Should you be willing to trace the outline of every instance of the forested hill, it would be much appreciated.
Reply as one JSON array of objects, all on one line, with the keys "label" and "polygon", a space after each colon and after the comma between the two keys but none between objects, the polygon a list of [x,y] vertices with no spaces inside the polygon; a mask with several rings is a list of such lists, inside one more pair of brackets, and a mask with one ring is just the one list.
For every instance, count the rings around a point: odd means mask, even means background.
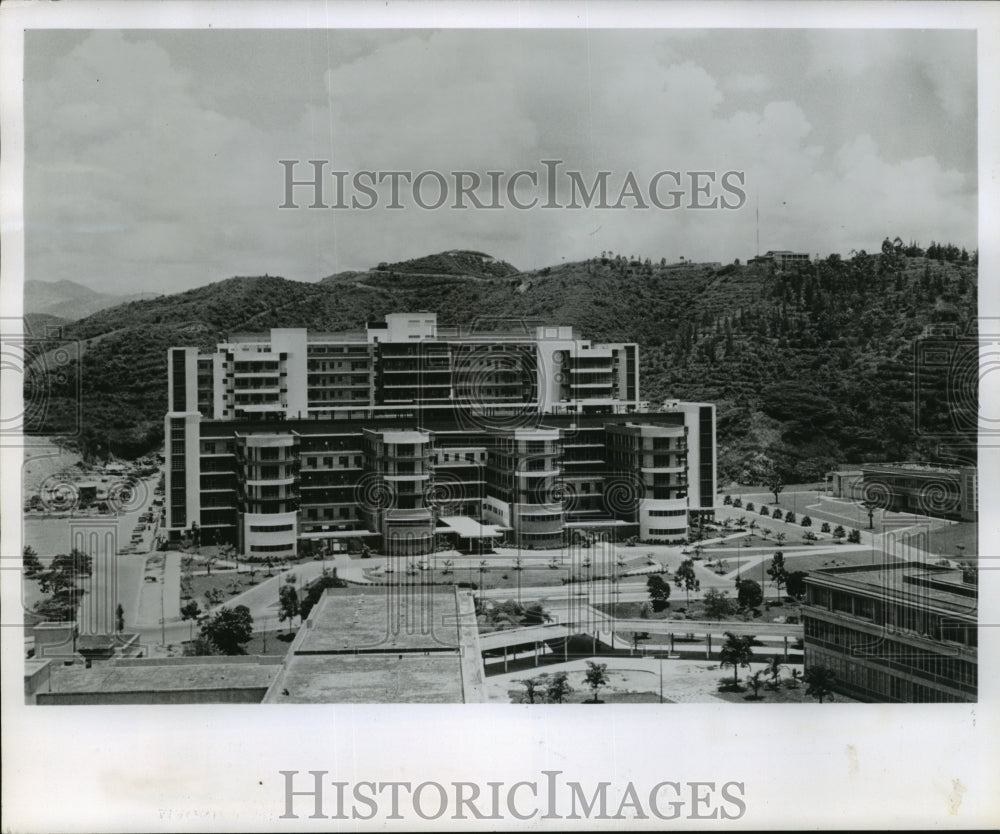
[{"label": "forested hill", "polygon": [[[64,328],[75,358],[66,367],[44,352],[29,377],[34,407],[27,418],[33,429],[49,434],[70,433],[82,421],[77,443],[86,454],[137,454],[160,443],[166,399],[166,349],[178,345],[209,347],[233,334],[296,326],[327,332],[354,329],[389,312],[436,310],[441,324],[472,324],[478,316],[523,317],[573,325],[584,339],[637,341],[641,347],[641,396],[655,406],[666,397],[716,402],[719,409],[720,481],[751,480],[766,458],[775,461],[788,480],[811,479],[838,463],[939,456],[941,433],[956,434],[949,363],[936,362],[936,377],[915,365],[915,343],[929,325],[943,332],[974,333],[978,264],[953,247],[933,247],[930,258],[915,245],[903,250],[897,245],[875,255],[836,256],[784,273],[768,265],[668,264],[609,255],[524,273],[480,253],[451,252],[399,264],[382,264],[367,273],[343,273],[312,285],[269,276],[234,278],[182,293],[107,309]],[[82,385],[82,420],[78,421],[73,385],[78,375]],[[965,412],[976,410],[974,389],[961,401]],[[971,442],[969,434],[950,438],[951,445]],[[924,387],[915,406],[914,381]]]}]

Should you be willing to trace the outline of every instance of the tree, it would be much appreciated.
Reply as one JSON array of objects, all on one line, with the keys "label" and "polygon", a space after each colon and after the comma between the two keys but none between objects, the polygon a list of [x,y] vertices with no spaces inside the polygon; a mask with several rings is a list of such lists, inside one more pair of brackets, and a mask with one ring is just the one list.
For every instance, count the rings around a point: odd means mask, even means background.
[{"label": "tree", "polygon": [[324,569],[321,575],[307,586],[300,603],[299,611],[300,621],[306,620],[312,609],[320,599],[327,588],[335,588],[346,587],[346,582],[338,578],[335,571]]},{"label": "tree", "polygon": [[760,669],[748,676],[747,680],[753,691],[753,700],[759,700],[759,690],[764,681],[763,680],[763,676],[767,673],[767,669]]},{"label": "tree", "polygon": [[190,629],[193,638],[193,633],[194,621],[198,619],[202,613],[197,601],[192,599],[184,605],[180,607],[180,613],[183,620],[191,620]]},{"label": "tree", "polygon": [[793,511],[789,510],[785,515],[785,521],[788,523],[796,523],[796,516]]},{"label": "tree", "polygon": [[665,582],[661,576],[657,574],[653,574],[648,577],[647,582],[647,588],[654,612],[658,612],[662,611],[669,606],[669,599],[671,591],[669,584]]},{"label": "tree", "polygon": [[544,686],[548,676],[545,673],[531,678],[514,680],[514,682],[524,685],[525,689],[525,696],[529,704],[534,704],[536,695],[538,695]]},{"label": "tree", "polygon": [[850,533],[847,536],[847,541],[850,543],[859,544],[861,541],[861,535],[859,529],[852,529]]},{"label": "tree", "polygon": [[697,591],[700,587],[700,582],[697,577],[694,570],[694,563],[692,559],[688,558],[683,561],[676,571],[674,577],[675,585],[679,588],[683,588],[686,596],[686,605],[690,603],[689,596],[691,590]]},{"label": "tree", "polygon": [[762,504],[759,510],[759,515],[766,517],[770,517],[770,510],[766,504]]},{"label": "tree", "polygon": [[805,579],[808,573],[800,570],[787,573],[785,581],[787,593],[797,599],[801,599],[805,594]]},{"label": "tree", "polygon": [[573,691],[568,682],[568,672],[557,672],[551,676],[546,687],[545,695],[547,701],[555,703],[563,703],[563,700]]},{"label": "tree", "polygon": [[773,555],[770,566],[767,571],[767,573],[775,584],[780,595],[781,588],[784,586],[787,580],[788,572],[785,565],[784,556],[781,552],[777,551]]},{"label": "tree", "polygon": [[750,636],[740,636],[730,632],[725,632],[726,639],[720,650],[720,666],[724,668],[731,665],[734,669],[734,686],[738,685],[738,667],[749,667],[753,655],[751,647],[754,638]]},{"label": "tree", "polygon": [[755,506],[753,502],[747,502],[745,508],[747,512],[754,512],[755,510]]},{"label": "tree", "polygon": [[777,688],[780,683],[780,674],[782,666],[778,656],[774,654],[768,661],[766,669],[767,674],[771,676],[770,686],[773,688]]},{"label": "tree", "polygon": [[840,540],[844,538],[845,534],[846,534],[843,526],[839,525],[834,528],[832,535],[834,540],[839,543]]},{"label": "tree", "polygon": [[783,545],[786,538],[786,533],[780,532],[775,535],[775,539],[776,543],[779,547]]},{"label": "tree", "polygon": [[253,632],[253,618],[248,608],[242,604],[231,608],[224,606],[213,616],[205,621],[201,627],[201,635],[213,645],[222,653],[228,655],[236,655],[245,654],[245,644],[251,639]]},{"label": "tree", "polygon": [[732,496],[728,494],[724,496],[723,504],[726,506],[732,505],[733,501]]},{"label": "tree", "polygon": [[597,663],[593,661],[587,661],[588,668],[585,674],[585,682],[591,689],[593,693],[593,702],[597,704],[599,690],[608,683],[606,663]]},{"label": "tree", "polygon": [[737,599],[740,609],[746,611],[759,607],[763,600],[763,592],[760,585],[755,581],[751,579],[741,579],[737,581]]},{"label": "tree", "polygon": [[703,599],[705,614],[709,619],[720,620],[735,613],[737,605],[735,601],[728,596],[728,592],[715,589],[711,589],[705,592]]},{"label": "tree", "polygon": [[822,704],[824,698],[833,695],[836,676],[832,669],[820,665],[814,665],[806,669],[802,679],[807,684],[806,695],[818,698],[818,703]]},{"label": "tree", "polygon": [[829,522],[823,522],[821,526],[821,533],[830,533],[831,529]]},{"label": "tree", "polygon": [[812,527],[812,519],[807,515],[803,516],[800,523],[802,527]]},{"label": "tree", "polygon": [[41,593],[51,595],[35,604],[34,611],[45,619],[62,622],[74,620],[83,591],[77,581],[82,577],[90,576],[92,572],[92,560],[90,556],[75,548],[68,554],[58,554],[52,560],[48,568],[38,571],[35,575]]},{"label": "tree", "polygon": [[768,461],[762,471],[763,482],[774,495],[774,504],[778,503],[780,494],[783,490],[784,486],[783,478],[773,461]]},{"label": "tree", "polygon": [[279,590],[279,612],[278,616],[281,623],[288,619],[290,634],[293,620],[300,610],[300,605],[298,595],[295,586],[290,583],[285,583]]},{"label": "tree", "polygon": [[25,546],[23,550],[23,572],[25,578],[36,578],[43,569],[43,565],[39,559],[36,551],[30,546]]},{"label": "tree", "polygon": [[540,625],[546,622],[551,622],[552,618],[543,606],[541,602],[534,602],[526,604],[521,611],[521,625]]}]

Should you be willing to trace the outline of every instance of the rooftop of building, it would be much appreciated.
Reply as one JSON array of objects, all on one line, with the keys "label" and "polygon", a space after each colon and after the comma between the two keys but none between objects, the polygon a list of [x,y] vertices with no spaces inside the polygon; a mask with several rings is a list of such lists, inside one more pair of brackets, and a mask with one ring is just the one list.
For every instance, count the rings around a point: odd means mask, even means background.
[{"label": "rooftop of building", "polygon": [[140,660],[95,662],[89,670],[80,665],[52,667],[51,691],[58,693],[93,693],[169,691],[268,687],[279,673],[281,658],[244,657],[227,657],[153,658]]},{"label": "rooftop of building", "polygon": [[459,639],[456,597],[453,589],[440,590],[418,585],[397,587],[385,586],[385,594],[359,593],[344,595],[324,595],[314,609],[289,651],[296,654],[377,653],[424,651],[453,651],[457,648]]},{"label": "rooftop of building", "polygon": [[962,467],[956,465],[952,466],[923,462],[904,462],[864,463],[860,465],[860,471],[887,471],[903,473],[924,474],[959,474],[964,470],[976,468],[972,466]]},{"label": "rooftop of building", "polygon": [[469,594],[456,593],[455,589],[419,585],[385,586],[385,593],[324,593],[290,646],[280,675],[272,684],[263,701],[277,703],[454,703],[483,700],[481,662],[475,616]]},{"label": "rooftop of building", "polygon": [[400,655],[394,654],[327,655],[297,656],[289,658],[280,680],[265,697],[265,703],[461,703],[463,699],[461,660],[457,653],[424,656],[409,653]]},{"label": "rooftop of building", "polygon": [[977,615],[977,586],[963,581],[961,569],[930,565],[917,562],[899,562],[899,563],[823,568],[810,572],[806,581],[816,584],[839,586],[845,589],[880,594],[891,593],[920,606],[942,608],[954,614],[975,620]]}]

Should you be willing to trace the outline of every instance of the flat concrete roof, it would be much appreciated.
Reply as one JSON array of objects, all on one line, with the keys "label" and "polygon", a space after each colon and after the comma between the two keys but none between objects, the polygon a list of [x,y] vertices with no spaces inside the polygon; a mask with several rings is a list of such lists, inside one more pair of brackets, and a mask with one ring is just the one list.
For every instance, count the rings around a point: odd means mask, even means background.
[{"label": "flat concrete roof", "polygon": [[328,590],[314,608],[289,649],[280,675],[271,685],[265,697],[265,703],[455,703],[484,701],[482,664],[471,594],[456,594],[455,589],[416,585],[387,586],[384,594],[339,593]]},{"label": "flat concrete roof", "polygon": [[265,703],[461,703],[463,699],[461,660],[457,652],[444,654],[385,654],[327,655],[296,656],[288,658],[283,676],[265,698]]},{"label": "flat concrete roof", "polygon": [[295,654],[456,650],[459,643],[456,599],[454,589],[440,590],[425,585],[386,585],[384,594],[323,595],[289,652]]},{"label": "flat concrete roof", "polygon": [[176,665],[159,664],[154,658],[147,664],[136,663],[125,666],[115,665],[111,662],[95,662],[90,669],[79,667],[53,666],[51,677],[51,692],[56,693],[97,693],[120,692],[171,691],[198,689],[266,688],[278,676],[281,666],[273,663],[264,665],[251,662],[228,663],[221,657],[206,658],[204,663]]},{"label": "flat concrete roof", "polygon": [[468,538],[481,538],[494,537],[502,534],[496,525],[484,525],[467,516],[440,516],[439,521],[455,532],[461,537]]},{"label": "flat concrete roof", "polygon": [[975,620],[978,608],[977,588],[962,582],[962,571],[917,563],[899,563],[886,565],[823,568],[810,572],[808,581],[812,580],[882,594],[894,591],[903,598],[925,607],[938,607]]}]

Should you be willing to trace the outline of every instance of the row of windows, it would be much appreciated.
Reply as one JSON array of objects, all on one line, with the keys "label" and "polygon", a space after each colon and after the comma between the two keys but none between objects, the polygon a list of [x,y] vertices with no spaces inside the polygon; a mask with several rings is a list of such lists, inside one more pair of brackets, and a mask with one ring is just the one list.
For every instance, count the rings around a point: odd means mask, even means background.
[{"label": "row of windows", "polygon": [[941,652],[918,649],[880,635],[869,635],[847,627],[806,617],[804,630],[807,637],[840,647],[853,656],[917,673],[932,675],[958,683],[975,686],[977,682],[977,665],[973,662],[950,655],[946,646],[942,646]]},{"label": "row of windows", "polygon": [[688,511],[685,509],[676,509],[672,510],[649,510],[649,517],[662,517],[685,516]]},{"label": "row of windows", "polygon": [[289,532],[295,529],[295,524],[281,524],[279,525],[250,525],[250,533],[268,533]]},{"label": "row of windows", "polygon": [[650,528],[649,533],[652,536],[662,536],[685,535],[687,531],[687,527],[682,527],[678,528]]},{"label": "row of windows", "polygon": [[286,552],[293,549],[293,545],[287,544],[280,544],[276,545],[250,545],[250,551],[254,553],[269,553]]},{"label": "row of windows", "polygon": [[806,661],[810,664],[822,665],[832,670],[841,686],[848,690],[875,701],[892,701],[908,703],[928,703],[967,702],[969,698],[929,685],[918,684],[885,670],[873,668],[855,662],[848,658],[826,651],[810,650]]},{"label": "row of windows", "polygon": [[311,507],[307,509],[305,513],[307,519],[311,520],[332,519],[336,518],[343,519],[349,519],[353,517],[352,512],[353,508],[348,506],[344,506],[336,508],[330,507],[319,508]]}]

